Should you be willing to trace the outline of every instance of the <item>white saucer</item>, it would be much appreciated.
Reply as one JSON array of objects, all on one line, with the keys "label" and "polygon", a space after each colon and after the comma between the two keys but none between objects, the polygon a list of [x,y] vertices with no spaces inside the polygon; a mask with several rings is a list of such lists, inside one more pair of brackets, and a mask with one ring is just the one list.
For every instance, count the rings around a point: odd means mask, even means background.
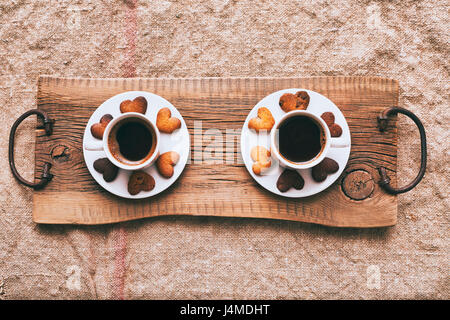
[{"label": "white saucer", "polygon": [[188,160],[190,149],[190,138],[185,121],[177,109],[169,102],[163,98],[152,93],[141,91],[129,91],[114,96],[102,103],[94,112],[87,123],[83,138],[83,145],[92,141],[100,141],[91,135],[90,128],[94,123],[98,123],[101,117],[105,114],[110,114],[115,118],[121,115],[120,108],[120,103],[125,100],[132,100],[138,96],[142,96],[146,98],[148,103],[146,114],[154,124],[156,121],[156,117],[159,110],[165,107],[169,108],[173,117],[178,118],[181,122],[181,128],[176,130],[172,134],[160,133],[160,154],[170,151],[176,151],[180,156],[178,163],[174,166],[174,173],[172,177],[168,179],[161,176],[154,165],[143,170],[155,178],[155,186],[153,190],[149,191],[142,191],[136,195],[130,195],[127,189],[129,177],[133,171],[120,169],[118,174],[115,180],[111,182],[105,182],[103,175],[94,169],[93,164],[95,160],[106,157],[105,151],[90,151],[83,148],[83,153],[85,162],[88,169],[93,178],[106,190],[120,197],[132,199],[138,199],[150,197],[160,193],[169,187],[175,182],[182,172]]},{"label": "white saucer", "polygon": [[[310,196],[318,193],[324,190],[334,183],[344,170],[349,158],[351,146],[351,139],[349,127],[345,118],[341,111],[334,103],[324,96],[316,92],[299,88],[294,88],[277,91],[267,96],[258,102],[248,115],[242,129],[241,138],[241,154],[246,167],[252,177],[263,187],[271,192],[285,197],[298,198]],[[252,169],[253,161],[249,153],[253,147],[258,145],[266,147],[270,151],[270,131],[266,133],[258,133],[248,128],[248,123],[250,119],[257,116],[257,112],[260,107],[265,107],[269,109],[276,121],[282,117],[285,113],[279,106],[279,99],[285,93],[295,93],[302,90],[305,91],[310,95],[310,103],[306,110],[320,117],[323,113],[328,111],[333,113],[335,117],[335,122],[341,126],[343,132],[341,136],[336,138],[330,138],[338,142],[348,143],[348,147],[340,148],[331,148],[326,156],[336,161],[339,165],[339,170],[335,173],[330,175],[322,182],[318,183],[313,180],[311,174],[311,169],[297,170],[303,178],[305,182],[303,189],[299,190],[292,188],[286,192],[280,192],[276,185],[278,179],[284,168],[280,166],[276,160],[272,157],[272,167],[263,175],[255,175]]]}]

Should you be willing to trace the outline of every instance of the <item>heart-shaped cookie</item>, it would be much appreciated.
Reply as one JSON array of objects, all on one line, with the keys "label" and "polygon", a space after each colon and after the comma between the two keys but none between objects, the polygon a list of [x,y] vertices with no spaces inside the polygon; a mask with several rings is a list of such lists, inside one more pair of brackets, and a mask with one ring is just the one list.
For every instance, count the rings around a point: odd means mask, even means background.
[{"label": "heart-shaped cookie", "polygon": [[304,180],[302,176],[295,170],[285,169],[279,177],[277,181],[277,187],[280,192],[286,192],[293,187],[293,188],[297,190],[301,190],[304,186]]},{"label": "heart-shaped cookie", "polygon": [[297,109],[306,110],[308,106],[310,101],[310,97],[306,91],[299,91],[295,94],[297,98]]},{"label": "heart-shaped cookie", "polygon": [[258,132],[262,130],[270,131],[274,125],[275,121],[270,111],[266,107],[263,107],[259,108],[257,113],[257,117],[253,118],[249,121],[248,126],[249,129],[253,129]]},{"label": "heart-shaped cookie", "polygon": [[99,122],[92,125],[90,129],[92,136],[96,138],[101,140],[103,138],[103,134],[108,123],[113,119],[112,115],[108,114],[106,114],[102,116]]},{"label": "heart-shaped cookie", "polygon": [[339,170],[339,166],[337,162],[334,160],[330,158],[324,158],[321,163],[312,168],[312,176],[315,182],[321,182],[325,180],[329,174],[331,174],[335,173]]},{"label": "heart-shaped cookie", "polygon": [[172,177],[174,173],[174,167],[177,163],[179,160],[179,155],[177,152],[173,151],[169,151],[164,153],[160,155],[156,163],[156,168],[157,166],[158,171],[163,177],[168,178]]},{"label": "heart-shaped cookie", "polygon": [[93,164],[94,169],[98,172],[103,174],[103,177],[106,182],[110,182],[114,180],[117,176],[118,172],[118,167],[117,167],[107,158],[101,158],[96,160]]},{"label": "heart-shaped cookie", "polygon": [[331,137],[340,137],[342,134],[342,129],[339,125],[335,123],[335,117],[333,113],[331,112],[326,112],[321,115],[321,118],[325,121],[328,126],[330,131]]},{"label": "heart-shaped cookie", "polygon": [[280,106],[283,111],[287,112],[295,110],[306,110],[308,106],[310,101],[310,97],[306,91],[298,91],[296,94],[288,93],[283,94],[280,98],[279,103]]},{"label": "heart-shaped cookie", "polygon": [[134,171],[131,175],[129,179],[128,186],[128,191],[131,195],[135,195],[142,191],[149,191],[153,190],[155,186],[155,182],[154,178],[150,175],[143,171]]},{"label": "heart-shaped cookie", "polygon": [[172,117],[171,118],[171,113],[170,109],[166,107],[167,108],[163,108],[158,112],[157,117],[156,124],[158,128],[161,132],[167,133],[171,133],[177,129],[181,128],[181,122],[178,118]]},{"label": "heart-shaped cookie", "polygon": [[271,155],[270,151],[265,148],[261,146],[256,146],[251,149],[251,157],[254,162],[253,166],[252,167],[254,173],[258,175],[260,175],[271,166]]},{"label": "heart-shaped cookie", "polygon": [[145,97],[141,96],[137,97],[133,100],[127,100],[123,101],[120,105],[120,110],[122,113],[131,112],[135,112],[145,114],[147,109],[147,101]]}]

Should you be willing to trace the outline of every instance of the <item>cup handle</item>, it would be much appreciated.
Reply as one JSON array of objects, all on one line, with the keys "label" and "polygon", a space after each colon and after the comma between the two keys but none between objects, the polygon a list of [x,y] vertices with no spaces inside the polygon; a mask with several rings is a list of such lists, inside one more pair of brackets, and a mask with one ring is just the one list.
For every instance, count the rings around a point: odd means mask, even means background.
[{"label": "cup handle", "polygon": [[331,148],[345,148],[349,146],[349,143],[347,142],[342,142],[344,141],[338,142],[340,141],[333,141],[333,139],[330,145]]},{"label": "cup handle", "polygon": [[104,150],[103,143],[102,141],[88,141],[90,142],[85,142],[84,147],[85,150],[94,151],[100,151]]}]

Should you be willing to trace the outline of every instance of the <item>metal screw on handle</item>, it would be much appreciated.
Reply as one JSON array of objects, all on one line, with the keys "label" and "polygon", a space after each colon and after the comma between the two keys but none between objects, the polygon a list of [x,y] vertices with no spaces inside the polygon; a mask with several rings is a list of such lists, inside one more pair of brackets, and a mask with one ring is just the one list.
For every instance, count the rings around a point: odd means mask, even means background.
[{"label": "metal screw on handle", "polygon": [[9,139],[9,163],[13,176],[21,183],[27,186],[35,189],[39,189],[44,187],[54,176],[50,173],[51,163],[47,162],[44,164],[43,171],[40,181],[36,183],[33,183],[26,180],[19,174],[15,166],[14,159],[14,147],[15,135],[17,128],[24,119],[31,115],[35,114],[43,119],[45,132],[47,136],[51,135],[53,131],[53,126],[54,120],[49,117],[46,113],[37,109],[33,109],[28,111],[23,114],[16,120],[11,128]]},{"label": "metal screw on handle", "polygon": [[409,117],[414,121],[417,126],[419,130],[421,142],[421,164],[419,172],[415,179],[410,183],[403,187],[399,188],[395,188],[390,185],[390,179],[384,167],[377,168],[381,177],[379,184],[385,191],[391,194],[397,194],[404,193],[414,188],[422,179],[424,175],[426,170],[427,158],[427,153],[426,136],[424,127],[422,123],[418,117],[410,111],[406,109],[399,107],[390,107],[381,112],[377,119],[378,123],[378,127],[381,132],[386,131],[389,117],[395,115],[399,113],[403,114]]}]

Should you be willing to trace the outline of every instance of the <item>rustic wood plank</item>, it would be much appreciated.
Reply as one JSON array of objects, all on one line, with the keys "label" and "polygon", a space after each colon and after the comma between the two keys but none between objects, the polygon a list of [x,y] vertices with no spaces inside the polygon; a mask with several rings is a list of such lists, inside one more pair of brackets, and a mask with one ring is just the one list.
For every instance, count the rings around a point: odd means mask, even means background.
[{"label": "rustic wood plank", "polygon": [[[376,168],[386,166],[395,182],[397,159],[397,131],[396,120],[391,122],[387,131],[381,134],[376,127],[376,117],[384,108],[398,104],[398,82],[390,79],[361,77],[268,78],[134,79],[90,79],[58,78],[43,76],[38,80],[38,108],[47,111],[56,121],[53,135],[47,138],[40,129],[36,133],[35,177],[39,176],[44,162],[49,161],[53,163],[52,173],[56,176],[46,188],[34,193],[33,210],[33,220],[38,223],[61,223],[94,224],[108,223],[161,215],[200,215],[269,218],[309,222],[333,226],[354,227],[367,227],[388,226],[396,224],[397,208],[397,198],[382,192],[377,183],[370,198],[359,201],[352,200],[343,193],[341,188],[342,178],[349,172],[359,169],[366,170],[377,182],[379,178]],[[249,111],[260,99],[274,91],[293,87],[307,88],[321,93],[330,98],[342,110],[351,128],[352,148],[348,165],[344,173],[333,186],[318,195],[301,199],[287,199],[272,194],[258,186],[245,169],[240,156],[239,131]],[[153,198],[141,200],[125,200],[110,194],[101,188],[90,175],[84,164],[82,153],[82,139],[84,128],[92,112],[104,101],[114,95],[129,90],[141,90],[153,92],[164,97],[177,107],[184,117],[191,135],[191,161],[175,184],[163,193]],[[207,163],[201,163],[201,151],[207,147],[201,136],[209,129],[218,129],[224,133],[226,129],[237,129],[233,137],[237,143],[234,148],[224,149],[223,153],[213,154]],[[194,131],[194,122],[202,119],[202,131]],[[57,156],[52,156],[52,150],[57,147],[59,151]]]}]

